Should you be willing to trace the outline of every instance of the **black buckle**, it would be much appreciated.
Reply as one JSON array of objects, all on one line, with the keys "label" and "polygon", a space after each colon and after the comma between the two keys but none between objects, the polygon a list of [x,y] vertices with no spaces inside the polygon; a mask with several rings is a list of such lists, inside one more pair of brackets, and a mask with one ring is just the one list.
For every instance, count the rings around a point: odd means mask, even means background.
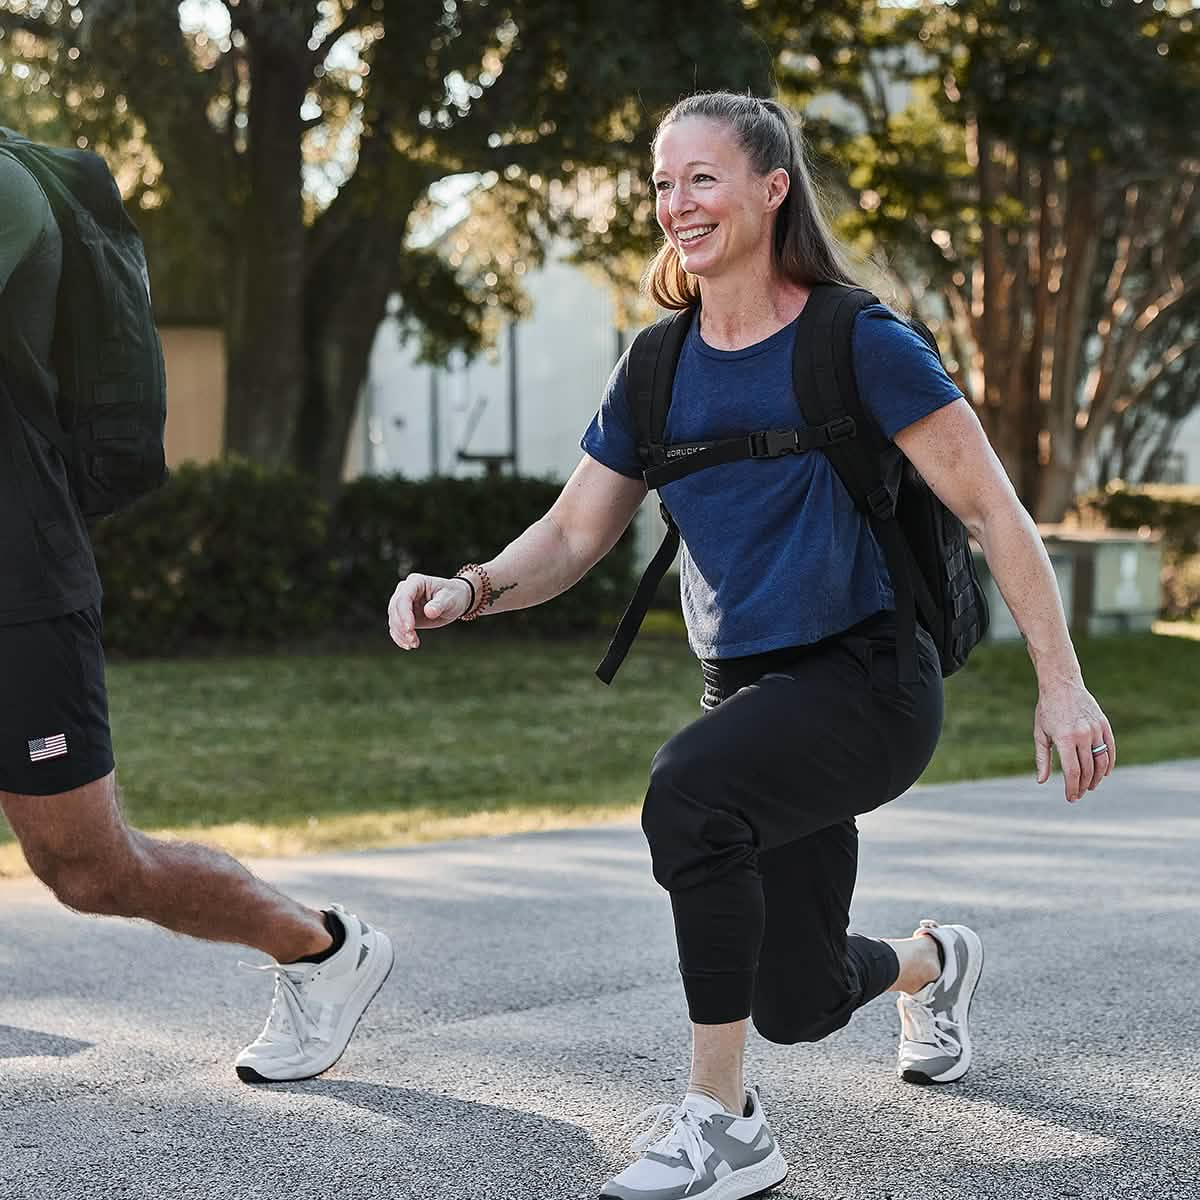
[{"label": "black buckle", "polygon": [[867,495],[866,499],[873,515],[880,519],[891,519],[894,515],[894,504],[891,494],[886,486],[881,486]]},{"label": "black buckle", "polygon": [[856,424],[853,417],[846,415],[834,419],[821,428],[828,444],[833,444],[856,436]]},{"label": "black buckle", "polygon": [[751,458],[773,458],[798,451],[799,433],[794,429],[775,429],[755,432],[748,436]]},{"label": "black buckle", "polygon": [[667,460],[665,446],[660,443],[638,445],[638,453],[642,460],[653,467],[662,466]]}]

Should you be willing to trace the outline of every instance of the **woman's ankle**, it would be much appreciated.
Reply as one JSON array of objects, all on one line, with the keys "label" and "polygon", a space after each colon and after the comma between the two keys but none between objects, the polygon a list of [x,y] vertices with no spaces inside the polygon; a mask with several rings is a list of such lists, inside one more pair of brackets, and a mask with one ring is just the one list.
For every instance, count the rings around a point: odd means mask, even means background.
[{"label": "woman's ankle", "polygon": [[933,937],[922,933],[906,939],[881,939],[893,949],[899,962],[899,970],[896,982],[887,990],[912,994],[938,979],[941,975],[942,967],[938,944]]},{"label": "woman's ankle", "polygon": [[690,1081],[686,1093],[700,1095],[720,1104],[726,1112],[740,1114],[744,1111],[746,1101],[745,1084],[723,1084],[718,1087],[711,1084]]}]

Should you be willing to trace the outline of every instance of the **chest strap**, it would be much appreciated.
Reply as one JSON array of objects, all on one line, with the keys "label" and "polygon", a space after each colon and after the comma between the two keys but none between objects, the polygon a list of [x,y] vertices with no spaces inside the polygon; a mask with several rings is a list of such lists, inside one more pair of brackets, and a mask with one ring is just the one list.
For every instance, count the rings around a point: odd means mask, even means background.
[{"label": "chest strap", "polygon": [[[653,464],[643,472],[648,488],[655,489],[700,470],[744,459],[767,459],[818,448],[853,437],[856,431],[854,419],[842,416],[816,428],[767,430],[733,438],[701,443],[679,443],[648,448],[646,456]],[[610,683],[627,654],[653,600],[658,586],[676,555],[680,542],[679,531],[666,507],[660,501],[660,511],[668,528],[657,553],[645,570],[596,674],[605,684]]]},{"label": "chest strap", "polygon": [[856,423],[849,415],[833,419],[823,426],[759,431],[737,437],[706,442],[684,443],[647,447],[646,457],[652,464],[643,471],[648,489],[655,490],[702,469],[747,459],[765,459],[822,448],[855,437]]}]

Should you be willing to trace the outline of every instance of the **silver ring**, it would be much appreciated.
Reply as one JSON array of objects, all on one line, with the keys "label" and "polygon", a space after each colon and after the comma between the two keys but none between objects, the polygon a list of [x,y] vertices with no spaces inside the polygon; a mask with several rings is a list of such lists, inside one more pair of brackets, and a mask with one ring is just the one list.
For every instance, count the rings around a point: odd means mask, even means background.
[{"label": "silver ring", "polygon": [[1094,755],[1108,752],[1108,747],[1106,743],[1102,743],[1097,746],[1092,747],[1091,752]]}]

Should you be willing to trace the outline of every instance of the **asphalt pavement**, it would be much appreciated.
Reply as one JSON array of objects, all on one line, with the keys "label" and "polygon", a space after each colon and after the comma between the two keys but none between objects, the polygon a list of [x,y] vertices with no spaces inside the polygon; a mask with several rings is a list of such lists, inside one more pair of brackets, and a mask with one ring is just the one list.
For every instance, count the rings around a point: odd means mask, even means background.
[{"label": "asphalt pavement", "polygon": [[[262,1026],[271,980],[235,969],[254,952],[181,939],[140,923],[82,918],[58,907],[36,881],[0,882],[0,1196],[4,1200],[267,1197],[414,1200],[562,1200],[589,1196],[628,1159],[629,1122],[648,1103],[679,1098],[687,1076],[688,1036],[667,900],[652,881],[641,831],[622,825],[379,852],[256,862],[259,873],[310,903],[337,901],[392,932],[398,964],[340,1064],[320,1080],[256,1089],[236,1080],[232,1057]],[[988,963],[972,1016],[977,1064],[963,1083],[934,1089],[904,1085],[895,1076],[896,1009],[885,996],[858,1012],[848,1028],[815,1046],[776,1047],[752,1037],[748,1063],[791,1169],[778,1200],[941,1200],[1147,1197],[1200,1198],[1200,760],[1118,770],[1101,790],[1068,807],[1058,781],[1039,789],[1027,778],[922,788],[864,819],[854,928],[881,936],[906,936],[922,916],[971,924],[984,939]]]}]

